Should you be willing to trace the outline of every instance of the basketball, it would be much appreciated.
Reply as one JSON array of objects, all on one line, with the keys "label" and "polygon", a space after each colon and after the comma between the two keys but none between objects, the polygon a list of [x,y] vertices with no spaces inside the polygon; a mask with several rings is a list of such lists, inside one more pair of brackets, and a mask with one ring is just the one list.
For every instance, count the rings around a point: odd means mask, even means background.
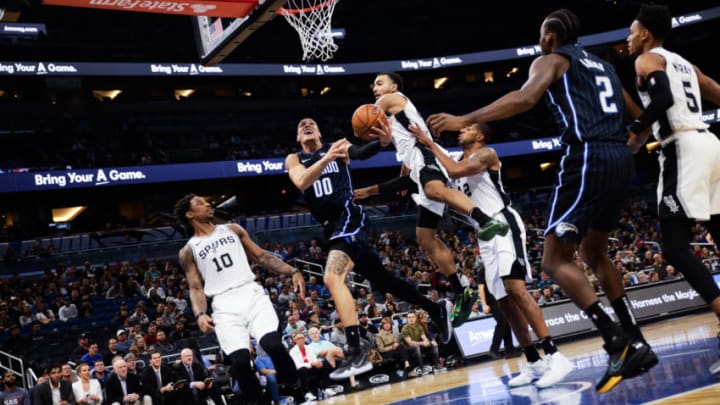
[{"label": "basketball", "polygon": [[379,107],[373,104],[365,104],[358,107],[354,112],[352,116],[352,125],[355,136],[368,141],[374,139],[369,136],[372,127],[379,127],[381,120],[387,121],[385,114]]}]

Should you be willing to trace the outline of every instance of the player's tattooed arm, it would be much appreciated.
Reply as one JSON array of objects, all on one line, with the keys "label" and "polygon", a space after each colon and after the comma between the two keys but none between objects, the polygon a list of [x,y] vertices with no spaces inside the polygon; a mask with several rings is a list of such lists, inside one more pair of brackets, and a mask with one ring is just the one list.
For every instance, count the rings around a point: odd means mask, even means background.
[{"label": "player's tattooed arm", "polygon": [[202,280],[199,273],[190,247],[187,245],[179,251],[179,263],[185,272],[188,284],[190,297],[192,305],[193,312],[197,318],[207,312],[207,301],[203,289]]}]

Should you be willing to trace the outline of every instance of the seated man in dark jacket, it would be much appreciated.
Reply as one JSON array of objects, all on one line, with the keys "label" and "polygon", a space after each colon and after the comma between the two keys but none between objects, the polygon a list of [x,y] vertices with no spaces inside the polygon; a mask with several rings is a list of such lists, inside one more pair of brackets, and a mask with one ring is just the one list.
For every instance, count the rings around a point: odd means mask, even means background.
[{"label": "seated man in dark jacket", "polygon": [[175,390],[173,386],[175,379],[173,371],[171,367],[162,363],[161,353],[154,349],[149,350],[150,362],[150,366],[144,368],[141,377],[142,386],[147,394],[151,396],[154,405],[173,404],[177,403]]},{"label": "seated man in dark jacket", "polygon": [[208,397],[212,398],[213,402],[220,404],[224,403],[221,397],[221,393],[213,383],[212,379],[208,378],[208,374],[204,365],[197,361],[194,361],[194,354],[191,349],[186,348],[181,351],[181,362],[175,365],[175,377],[178,379],[183,379],[189,382],[178,395],[180,398],[192,398],[192,403],[199,404],[205,404]]},{"label": "seated man in dark jacket", "polygon": [[117,356],[113,362],[113,373],[108,378],[106,382],[106,396],[108,405],[153,405],[151,397],[145,394],[145,391],[138,376],[128,372],[126,361]]},{"label": "seated man in dark jacket", "polygon": [[[48,380],[36,386],[34,389],[33,403],[36,405],[72,405],[76,404],[72,388],[72,383],[61,379],[61,364],[52,364],[48,370]],[[58,402],[56,397],[54,399],[53,390],[59,390],[60,401]]]}]

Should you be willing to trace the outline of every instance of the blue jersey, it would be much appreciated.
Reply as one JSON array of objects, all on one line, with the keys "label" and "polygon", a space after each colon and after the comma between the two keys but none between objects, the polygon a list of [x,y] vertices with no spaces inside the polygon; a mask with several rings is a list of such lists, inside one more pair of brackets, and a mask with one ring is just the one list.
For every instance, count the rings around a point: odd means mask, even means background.
[{"label": "blue jersey", "polygon": [[[367,217],[364,207],[353,202],[353,187],[348,165],[342,160],[338,159],[329,163],[322,172],[321,176],[309,187],[303,193],[305,200],[314,218],[323,225],[327,238],[331,240],[336,238],[356,235],[367,222]],[[331,145],[326,145],[312,153],[298,152],[299,161],[307,168],[311,166],[319,160],[326,154]]]},{"label": "blue jersey", "polygon": [[574,145],[590,142],[627,142],[627,132],[623,117],[625,106],[622,87],[613,66],[584,50],[576,44],[569,44],[561,47],[554,52],[569,59],[570,66],[561,79],[552,84],[545,94],[545,98],[559,127],[563,128],[562,139],[565,144]]}]

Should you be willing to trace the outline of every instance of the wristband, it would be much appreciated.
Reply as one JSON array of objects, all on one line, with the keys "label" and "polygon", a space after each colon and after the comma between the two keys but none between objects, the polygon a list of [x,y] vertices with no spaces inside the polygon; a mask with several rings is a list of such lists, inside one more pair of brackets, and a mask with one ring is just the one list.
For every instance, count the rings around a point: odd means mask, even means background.
[{"label": "wristband", "polygon": [[207,313],[206,312],[202,312],[200,313],[195,316],[196,318],[196,320],[198,320],[200,316],[207,315]]}]

